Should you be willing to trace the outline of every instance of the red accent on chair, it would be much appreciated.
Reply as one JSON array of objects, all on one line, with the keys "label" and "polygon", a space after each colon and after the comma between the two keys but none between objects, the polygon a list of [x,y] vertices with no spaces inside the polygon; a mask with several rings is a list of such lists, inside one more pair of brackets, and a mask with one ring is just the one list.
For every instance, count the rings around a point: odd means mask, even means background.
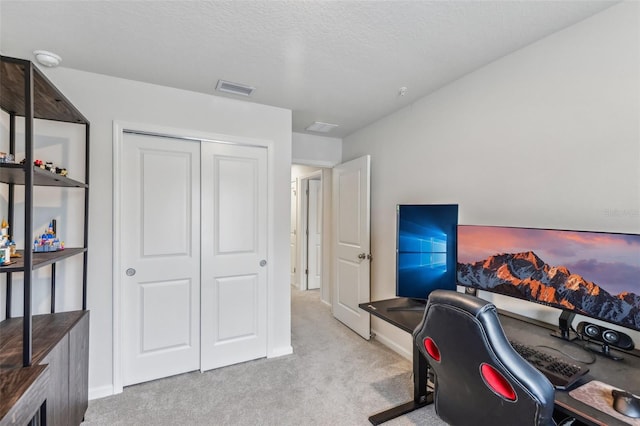
[{"label": "red accent on chair", "polygon": [[510,401],[516,401],[516,394],[514,389],[504,376],[493,367],[490,365],[485,363],[481,365],[481,372],[485,382],[495,393]]},{"label": "red accent on chair", "polygon": [[428,337],[424,339],[424,345],[427,352],[434,360],[439,362],[441,358],[440,352],[437,346],[433,340],[429,337]]}]

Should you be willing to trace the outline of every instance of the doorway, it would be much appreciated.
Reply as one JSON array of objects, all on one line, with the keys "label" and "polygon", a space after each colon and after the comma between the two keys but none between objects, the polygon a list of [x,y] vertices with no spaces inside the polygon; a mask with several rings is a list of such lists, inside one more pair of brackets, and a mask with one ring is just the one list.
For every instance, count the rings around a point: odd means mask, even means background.
[{"label": "doorway", "polygon": [[[309,182],[319,179],[321,191],[322,213],[322,238],[320,266],[321,274],[320,281],[321,301],[330,306],[334,316],[366,339],[370,338],[370,316],[358,308],[358,304],[370,301],[370,264],[372,257],[370,250],[370,156],[367,155],[329,168],[296,165],[292,166],[292,201],[297,198],[295,220],[290,229],[297,235],[295,252],[297,256],[292,269],[294,287],[304,291],[309,288],[306,276],[301,273],[308,265],[309,253],[307,240],[303,240],[303,226],[309,204],[308,200],[304,201]],[[292,206],[292,218],[295,210]]]},{"label": "doorway", "polygon": [[293,165],[291,177],[291,194],[292,198],[291,219],[291,284],[301,291],[319,289],[322,303],[330,305],[331,299],[329,280],[330,276],[330,234],[330,212],[331,184],[331,169],[300,165]]}]

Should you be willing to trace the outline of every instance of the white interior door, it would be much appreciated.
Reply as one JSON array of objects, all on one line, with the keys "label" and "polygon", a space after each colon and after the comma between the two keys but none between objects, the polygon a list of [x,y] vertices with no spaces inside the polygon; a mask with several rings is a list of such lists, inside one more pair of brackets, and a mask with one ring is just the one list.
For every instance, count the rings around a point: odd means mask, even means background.
[{"label": "white interior door", "polygon": [[296,243],[297,239],[297,184],[295,180],[291,182],[291,212],[290,235],[290,284],[294,287],[296,284],[296,277],[297,247]]},{"label": "white interior door", "polygon": [[333,314],[336,318],[368,340],[370,336],[370,314],[360,309],[359,303],[370,302],[370,156],[367,155],[336,166],[333,170],[333,193],[334,259],[334,283],[332,301]]},{"label": "white interior door", "polygon": [[307,279],[307,289],[319,289],[321,284],[322,254],[322,214],[321,181],[318,179],[308,180],[308,194],[307,247],[307,266],[308,270]]},{"label": "white interior door", "polygon": [[121,248],[122,316],[122,377],[124,386],[199,369],[200,360],[200,143],[154,136],[123,133],[122,188]]},{"label": "white interior door", "polygon": [[202,371],[266,356],[267,342],[267,216],[267,148],[203,142],[201,150],[202,188],[202,240],[201,367]]}]

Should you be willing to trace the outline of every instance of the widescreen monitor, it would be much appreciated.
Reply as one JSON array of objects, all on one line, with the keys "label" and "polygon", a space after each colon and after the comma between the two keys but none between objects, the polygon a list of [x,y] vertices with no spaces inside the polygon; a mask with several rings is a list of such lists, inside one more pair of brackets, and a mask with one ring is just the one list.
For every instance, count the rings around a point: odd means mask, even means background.
[{"label": "widescreen monitor", "polygon": [[437,205],[433,204],[411,205],[397,205],[396,280],[396,296],[426,301],[430,292],[435,289],[456,289],[455,270],[456,229],[458,217],[458,205]]},{"label": "widescreen monitor", "polygon": [[640,235],[630,234],[488,226],[459,225],[458,229],[457,266],[457,281],[459,285],[485,290],[551,306],[640,331]]}]

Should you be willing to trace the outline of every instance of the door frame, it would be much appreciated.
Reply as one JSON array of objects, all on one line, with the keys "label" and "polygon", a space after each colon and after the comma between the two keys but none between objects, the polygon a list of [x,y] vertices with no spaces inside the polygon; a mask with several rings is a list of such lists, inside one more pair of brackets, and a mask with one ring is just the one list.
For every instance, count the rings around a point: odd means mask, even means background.
[{"label": "door frame", "polygon": [[[291,210],[290,237],[290,259],[292,256],[290,268],[290,285],[297,286],[298,248],[298,232],[297,228],[298,224],[298,183],[297,179],[291,180],[291,209],[295,209],[295,214]],[[291,227],[295,227],[291,233]]]},{"label": "door frame", "polygon": [[[122,319],[122,281],[120,277],[123,263],[121,257],[121,239],[122,203],[121,199],[123,183],[121,177],[124,133],[135,133],[193,141],[243,145],[267,148],[267,176],[268,181],[267,208],[267,236],[268,240],[266,260],[268,265],[274,265],[273,255],[275,251],[274,196],[274,142],[269,140],[203,132],[187,129],[175,128],[144,123],[137,123],[114,120],[112,125],[113,155],[113,205],[112,256],[113,262],[112,275],[113,287],[112,316],[113,334],[112,338],[113,394],[122,393],[123,389],[122,372],[122,332],[124,325]],[[273,336],[275,332],[275,319],[273,313],[275,309],[273,297],[275,290],[274,268],[267,269],[267,356],[273,352]]]},{"label": "door frame", "polygon": [[[322,170],[320,169],[306,175],[299,176],[297,179],[297,232],[296,245],[297,263],[296,268],[299,268],[299,279],[300,277],[299,289],[304,291],[308,289],[308,274],[305,274],[308,264],[308,237],[306,231],[308,227],[308,204],[309,196],[308,192],[309,186],[308,182],[313,179],[320,180],[321,186],[323,185],[322,176]],[[324,220],[324,216],[320,220]],[[320,287],[322,290],[322,282]]]}]

